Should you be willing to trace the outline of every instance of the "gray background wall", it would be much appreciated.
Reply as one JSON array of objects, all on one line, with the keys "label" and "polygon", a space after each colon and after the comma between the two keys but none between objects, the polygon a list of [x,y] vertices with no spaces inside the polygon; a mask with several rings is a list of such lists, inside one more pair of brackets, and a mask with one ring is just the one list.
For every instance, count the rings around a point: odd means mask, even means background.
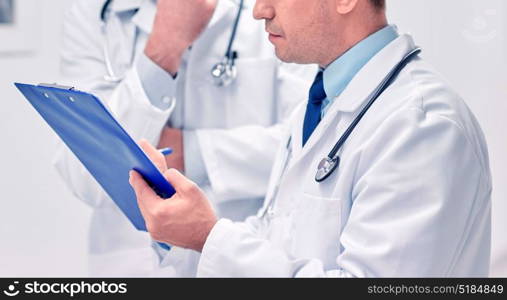
[{"label": "gray background wall", "polygon": [[[58,81],[58,51],[60,40],[62,13],[73,2],[68,0],[37,0],[42,3],[38,19],[34,18],[33,24],[39,32],[40,45],[33,53],[20,53],[0,54],[0,276],[86,276],[87,229],[90,212],[88,208],[75,199],[62,183],[51,165],[55,136],[34,111],[11,85],[15,81],[36,83]],[[415,36],[416,42],[424,48],[424,57],[438,68],[464,97],[479,119],[488,140],[494,183],[492,275],[507,276],[507,236],[504,232],[507,227],[507,140],[505,132],[507,128],[507,31],[507,2],[500,0],[473,1],[469,0],[387,0],[392,23],[397,24],[401,32],[410,32]]]}]

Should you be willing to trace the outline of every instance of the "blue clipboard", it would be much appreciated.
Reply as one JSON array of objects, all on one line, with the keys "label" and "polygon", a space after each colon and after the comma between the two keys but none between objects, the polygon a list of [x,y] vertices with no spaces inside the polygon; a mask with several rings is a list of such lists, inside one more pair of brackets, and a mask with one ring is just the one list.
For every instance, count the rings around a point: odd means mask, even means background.
[{"label": "blue clipboard", "polygon": [[135,194],[129,183],[129,170],[135,170],[140,173],[157,194],[165,199],[169,198],[175,193],[174,189],[136,143],[115,119],[96,96],[68,87],[43,84],[37,86],[27,84],[15,83],[15,85],[42,117],[67,145],[137,229],[143,231],[147,231],[144,219],[139,209]]}]

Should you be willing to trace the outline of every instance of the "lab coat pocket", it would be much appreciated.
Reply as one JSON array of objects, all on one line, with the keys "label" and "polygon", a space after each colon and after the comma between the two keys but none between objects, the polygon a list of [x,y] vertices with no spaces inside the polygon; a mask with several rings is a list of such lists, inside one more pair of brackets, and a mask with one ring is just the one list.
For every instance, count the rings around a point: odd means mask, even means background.
[{"label": "lab coat pocket", "polygon": [[276,118],[277,114],[277,108],[275,88],[277,68],[278,62],[273,58],[245,58],[236,60],[237,76],[231,91],[231,96],[227,104],[228,114],[231,118],[228,124],[233,127],[256,124],[256,125],[269,126],[277,122]]},{"label": "lab coat pocket", "polygon": [[336,263],[336,258],[340,251],[339,239],[341,230],[341,201],[337,198],[328,198],[304,193],[297,201],[294,208],[292,216],[292,252],[295,257],[302,258],[314,258],[322,261],[325,267],[333,267]]}]

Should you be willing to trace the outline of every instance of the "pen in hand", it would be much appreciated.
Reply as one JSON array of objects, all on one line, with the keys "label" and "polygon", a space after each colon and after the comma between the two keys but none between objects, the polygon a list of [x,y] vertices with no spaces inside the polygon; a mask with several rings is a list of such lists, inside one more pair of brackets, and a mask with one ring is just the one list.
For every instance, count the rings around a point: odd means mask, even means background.
[{"label": "pen in hand", "polygon": [[173,149],[171,148],[162,148],[164,149],[159,149],[160,152],[165,156],[167,156],[173,153]]},{"label": "pen in hand", "polygon": [[[160,152],[165,156],[167,156],[173,153],[173,149],[171,148],[162,148],[164,149],[159,149],[159,153]],[[158,242],[156,243],[163,249],[167,251],[169,251],[171,248],[171,246],[167,244]]]}]

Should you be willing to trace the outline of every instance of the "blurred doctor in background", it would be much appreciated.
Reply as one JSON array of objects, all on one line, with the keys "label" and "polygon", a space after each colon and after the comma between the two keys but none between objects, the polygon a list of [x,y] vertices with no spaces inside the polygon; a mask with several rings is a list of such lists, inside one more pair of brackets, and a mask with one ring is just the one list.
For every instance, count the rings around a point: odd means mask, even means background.
[{"label": "blurred doctor in background", "polygon": [[[266,191],[271,168],[282,133],[282,123],[299,101],[304,99],[316,70],[313,66],[303,67],[281,63],[275,56],[274,50],[265,37],[264,26],[252,18],[253,0],[241,0],[77,0],[65,17],[62,56],[63,83],[94,93],[104,101],[119,121],[136,140],[143,138],[160,147],[173,147],[174,154],[166,158],[169,166],[180,170],[205,189],[219,215],[238,221],[256,213]],[[151,247],[151,240],[147,233],[137,232],[73,154],[62,144],[56,156],[57,169],[75,195],[93,208],[90,232],[89,266],[91,276],[192,276],[184,266],[184,262],[192,259],[194,253],[182,249],[172,248],[170,255],[174,261],[173,268],[158,269],[158,257]]]}]

